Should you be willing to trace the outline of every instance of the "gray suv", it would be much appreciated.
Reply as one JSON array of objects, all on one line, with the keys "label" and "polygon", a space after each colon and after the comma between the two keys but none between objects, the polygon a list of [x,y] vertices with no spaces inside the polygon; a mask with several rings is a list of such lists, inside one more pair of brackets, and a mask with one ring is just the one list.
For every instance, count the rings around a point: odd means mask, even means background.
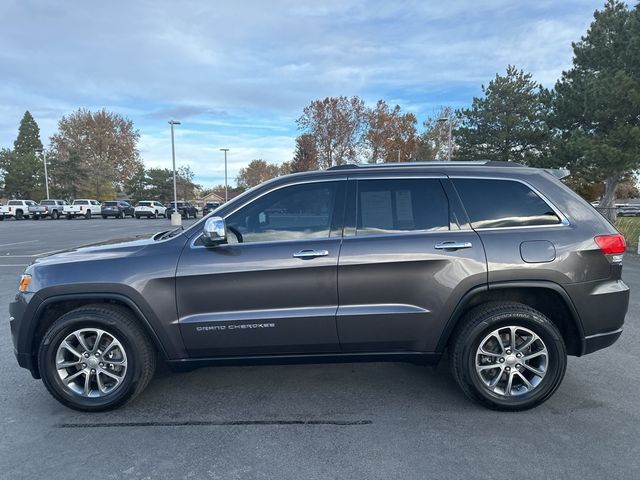
[{"label": "gray suv", "polygon": [[345,166],[272,179],[221,206],[215,213],[188,228],[159,233],[149,238],[82,248],[35,260],[25,271],[15,300],[10,307],[10,324],[18,363],[43,381],[50,393],[66,406],[91,412],[117,407],[139,394],[151,379],[158,359],[179,370],[206,365],[305,362],[402,361],[434,365],[447,351],[453,377],[467,396],[488,407],[501,410],[524,410],[547,400],[561,384],[569,355],[581,356],[613,344],[621,334],[630,292],[621,277],[625,238],[587,203],[547,171],[494,162],[428,163]]}]

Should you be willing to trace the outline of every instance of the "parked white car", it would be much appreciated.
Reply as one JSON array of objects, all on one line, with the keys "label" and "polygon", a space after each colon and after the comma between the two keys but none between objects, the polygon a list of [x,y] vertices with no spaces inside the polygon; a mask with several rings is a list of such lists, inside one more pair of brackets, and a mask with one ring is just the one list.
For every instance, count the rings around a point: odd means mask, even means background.
[{"label": "parked white car", "polygon": [[101,204],[97,200],[91,199],[77,199],[70,205],[65,205],[63,208],[63,213],[67,219],[72,219],[78,216],[82,216],[87,219],[91,219],[92,215],[101,215]]},{"label": "parked white car", "polygon": [[157,201],[139,201],[135,207],[134,213],[136,218],[139,219],[143,216],[147,217],[156,218],[159,216],[166,218],[166,207],[161,203]]},{"label": "parked white car", "polygon": [[5,216],[7,218],[13,217],[17,220],[28,219],[29,217],[29,207],[38,205],[32,200],[9,200],[6,206],[0,206],[0,220],[4,220]]}]

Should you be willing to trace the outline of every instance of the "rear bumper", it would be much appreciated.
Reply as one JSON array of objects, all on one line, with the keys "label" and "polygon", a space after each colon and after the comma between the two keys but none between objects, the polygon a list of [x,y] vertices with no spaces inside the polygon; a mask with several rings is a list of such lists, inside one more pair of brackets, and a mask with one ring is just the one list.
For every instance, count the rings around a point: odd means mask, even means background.
[{"label": "rear bumper", "polygon": [[601,333],[585,337],[583,347],[583,354],[588,354],[607,347],[611,345],[616,342],[623,332],[623,328],[621,328],[614,331]]},{"label": "rear bumper", "polygon": [[566,285],[564,286],[574,305],[581,322],[583,336],[582,343],[582,354],[588,354],[611,345],[621,336],[629,302],[629,287],[621,280],[586,282]]}]

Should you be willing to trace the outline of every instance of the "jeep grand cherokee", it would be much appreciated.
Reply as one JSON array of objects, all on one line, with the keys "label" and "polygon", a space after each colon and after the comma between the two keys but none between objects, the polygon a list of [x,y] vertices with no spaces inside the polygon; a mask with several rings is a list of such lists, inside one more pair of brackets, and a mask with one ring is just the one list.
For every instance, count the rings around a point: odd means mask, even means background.
[{"label": "jeep grand cherokee", "polygon": [[10,305],[10,323],[18,363],[42,381],[54,397],[71,408],[93,411],[115,408],[138,395],[152,378],[157,359],[177,368],[216,364],[352,361],[405,361],[433,365],[448,351],[453,377],[466,395],[489,408],[517,411],[535,406],[549,398],[561,383],[569,355],[580,356],[611,345],[621,334],[630,291],[620,278],[625,239],[594,209],[547,171],[494,162],[428,163],[347,166],[280,177],[252,189],[186,230],[167,231],[146,239],[87,247],[38,259],[24,271],[15,301]]}]

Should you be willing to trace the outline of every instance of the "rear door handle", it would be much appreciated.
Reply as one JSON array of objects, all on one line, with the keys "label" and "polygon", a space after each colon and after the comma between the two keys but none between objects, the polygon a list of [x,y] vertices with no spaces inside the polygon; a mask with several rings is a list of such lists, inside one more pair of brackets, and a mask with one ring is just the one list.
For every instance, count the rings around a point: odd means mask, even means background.
[{"label": "rear door handle", "polygon": [[448,241],[439,243],[434,246],[435,249],[444,250],[454,250],[461,249],[472,248],[472,242],[458,242]]},{"label": "rear door handle", "polygon": [[293,254],[293,257],[298,258],[305,259],[309,259],[319,257],[328,256],[329,252],[326,250],[302,250],[298,252]]}]

